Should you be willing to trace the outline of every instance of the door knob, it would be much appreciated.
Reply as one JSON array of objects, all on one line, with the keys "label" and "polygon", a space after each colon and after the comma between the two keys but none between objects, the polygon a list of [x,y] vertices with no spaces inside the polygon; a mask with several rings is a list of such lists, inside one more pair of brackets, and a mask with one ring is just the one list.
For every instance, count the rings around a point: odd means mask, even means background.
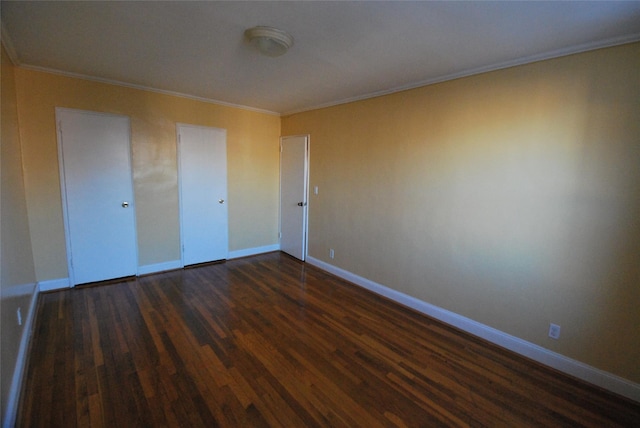
[{"label": "door knob", "polygon": [[301,206],[306,206],[306,203],[304,202],[301,202],[297,203],[297,205],[303,207]]},{"label": "door knob", "polygon": [[122,202],[121,206],[124,208],[126,208],[130,205],[129,204],[127,201],[123,201],[125,202]]},{"label": "door knob", "polygon": [[224,199],[220,199],[217,201],[221,204],[224,204],[225,200],[224,202]]}]

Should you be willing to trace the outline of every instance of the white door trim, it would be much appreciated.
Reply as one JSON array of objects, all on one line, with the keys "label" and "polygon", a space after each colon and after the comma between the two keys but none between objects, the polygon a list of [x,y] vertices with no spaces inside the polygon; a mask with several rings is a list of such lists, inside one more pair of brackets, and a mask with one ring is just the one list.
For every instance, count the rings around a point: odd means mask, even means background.
[{"label": "white door trim", "polygon": [[101,112],[97,112],[86,110],[56,107],[55,112],[56,130],[59,172],[63,217],[67,263],[69,278],[69,287],[75,287],[76,282],[74,272],[72,260],[73,255],[71,245],[70,226],[68,213],[66,181],[64,164],[62,131],[60,114],[64,112],[87,114],[99,116],[122,118],[126,118],[128,122],[127,142],[129,149],[127,153],[130,173],[129,180],[131,191],[131,207],[134,211],[133,219],[134,247],[136,258],[135,264],[137,276],[139,251],[138,250],[137,227],[137,216],[135,211],[136,205],[133,178],[133,168],[131,148],[131,126],[129,116]]}]

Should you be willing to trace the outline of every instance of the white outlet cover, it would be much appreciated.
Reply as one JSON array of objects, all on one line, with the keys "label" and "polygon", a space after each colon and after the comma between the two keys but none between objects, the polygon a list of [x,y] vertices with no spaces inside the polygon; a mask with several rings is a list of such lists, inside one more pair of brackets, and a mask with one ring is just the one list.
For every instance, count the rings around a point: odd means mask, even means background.
[{"label": "white outlet cover", "polygon": [[558,325],[551,323],[549,329],[549,334],[548,332],[549,337],[555,339],[559,339],[561,327]]}]

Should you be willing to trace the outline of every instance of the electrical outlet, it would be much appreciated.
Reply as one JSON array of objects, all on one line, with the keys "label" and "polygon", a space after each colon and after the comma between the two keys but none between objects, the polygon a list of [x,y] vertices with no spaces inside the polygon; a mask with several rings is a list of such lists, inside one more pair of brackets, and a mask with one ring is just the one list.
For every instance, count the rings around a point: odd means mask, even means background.
[{"label": "electrical outlet", "polygon": [[23,325],[22,324],[22,318],[21,311],[21,307],[18,307],[17,312],[17,321],[19,326]]},{"label": "electrical outlet", "polygon": [[549,331],[548,336],[553,339],[559,339],[561,327],[558,325],[551,323],[549,329]]},{"label": "electrical outlet", "polygon": [[335,253],[334,254],[334,249],[330,249],[329,252],[329,257],[332,259],[334,259]]},{"label": "electrical outlet", "polygon": [[317,195],[318,195],[318,186],[314,186],[314,194]]}]

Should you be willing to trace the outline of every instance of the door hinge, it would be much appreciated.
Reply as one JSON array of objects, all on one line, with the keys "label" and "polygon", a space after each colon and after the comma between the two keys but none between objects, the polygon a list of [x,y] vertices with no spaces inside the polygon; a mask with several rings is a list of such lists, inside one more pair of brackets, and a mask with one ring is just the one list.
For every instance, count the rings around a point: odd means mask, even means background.
[{"label": "door hinge", "polygon": [[278,235],[278,238],[281,239],[282,238],[282,234],[281,231]]}]

